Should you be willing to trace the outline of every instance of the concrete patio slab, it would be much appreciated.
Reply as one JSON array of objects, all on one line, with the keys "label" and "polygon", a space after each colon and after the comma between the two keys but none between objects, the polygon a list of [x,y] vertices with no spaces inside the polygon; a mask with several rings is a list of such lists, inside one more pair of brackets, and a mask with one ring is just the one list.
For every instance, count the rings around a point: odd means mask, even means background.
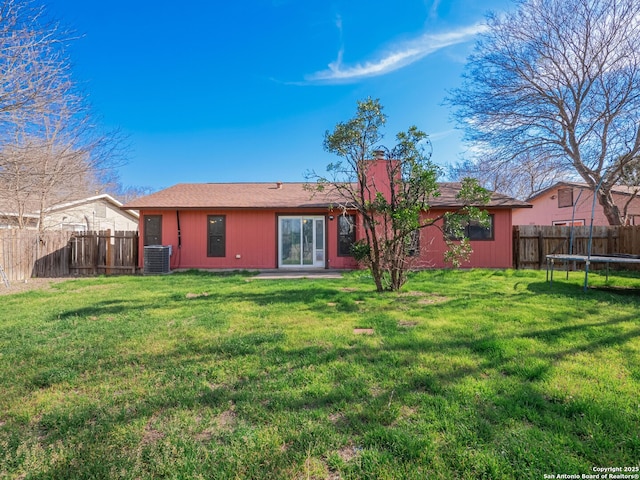
[{"label": "concrete patio slab", "polygon": [[342,278],[342,272],[335,270],[276,270],[272,271],[263,271],[252,277],[255,279],[271,280],[290,279],[338,279]]}]

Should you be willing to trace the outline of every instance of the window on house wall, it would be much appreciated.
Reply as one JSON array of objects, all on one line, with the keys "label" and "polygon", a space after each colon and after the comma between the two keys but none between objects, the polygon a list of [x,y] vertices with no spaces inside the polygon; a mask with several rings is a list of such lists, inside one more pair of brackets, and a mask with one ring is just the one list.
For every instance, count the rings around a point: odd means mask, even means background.
[{"label": "window on house wall", "polygon": [[144,245],[162,245],[162,215],[144,215]]},{"label": "window on house wall", "polygon": [[558,199],[558,207],[560,208],[573,206],[573,188],[563,188],[558,190],[557,201]]},{"label": "window on house wall", "polygon": [[355,215],[340,215],[338,218],[338,256],[352,256],[351,248],[354,243],[356,238],[355,223]]},{"label": "window on house wall", "polygon": [[572,222],[571,220],[557,221],[553,221],[552,224],[554,226],[584,226],[586,222],[582,219],[577,219]]},{"label": "window on house wall", "polygon": [[419,256],[420,252],[420,235],[421,229],[416,229],[407,237],[407,241],[406,250],[408,256],[412,257]]},{"label": "window on house wall", "polygon": [[82,232],[86,232],[88,227],[84,224],[78,223],[70,223],[62,222],[60,225],[60,229],[66,231]]},{"label": "window on house wall", "polygon": [[224,257],[226,253],[225,243],[226,245],[226,230],[225,226],[226,220],[226,216],[216,215],[210,215],[206,218],[208,222],[207,231],[208,238],[207,257]]},{"label": "window on house wall", "polygon": [[[486,226],[475,220],[462,222],[462,226],[464,230],[464,236],[470,240],[476,241],[489,240],[494,240],[494,215],[489,215],[489,225]],[[458,238],[451,234],[446,233],[450,240],[462,240]],[[450,230],[445,223],[445,232],[450,232]]]},{"label": "window on house wall", "polygon": [[101,203],[99,203],[95,205],[95,216],[98,218],[106,218],[107,214],[106,205]]}]

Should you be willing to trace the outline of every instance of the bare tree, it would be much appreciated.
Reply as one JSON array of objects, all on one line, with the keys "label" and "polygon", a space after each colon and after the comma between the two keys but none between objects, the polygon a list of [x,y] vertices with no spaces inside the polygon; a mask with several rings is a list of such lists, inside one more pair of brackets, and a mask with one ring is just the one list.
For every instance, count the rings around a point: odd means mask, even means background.
[{"label": "bare tree", "polygon": [[560,181],[571,178],[571,173],[567,170],[566,166],[555,160],[544,157],[536,157],[531,154],[525,154],[513,159],[506,159],[492,156],[490,154],[481,156],[475,162],[468,159],[448,166],[446,175],[453,181],[460,181],[467,177],[476,178],[480,185],[491,191],[498,191],[507,195],[524,200]]},{"label": "bare tree", "polygon": [[115,170],[110,170],[104,173],[106,174],[100,176],[99,185],[102,191],[116,198],[123,203],[127,203],[137,198],[153,193],[159,189],[154,187],[135,185],[124,185],[117,171]]},{"label": "bare tree", "polygon": [[611,193],[626,165],[640,154],[640,49],[640,3],[636,0],[520,0],[513,12],[487,17],[488,28],[481,36],[469,60],[462,87],[452,93],[449,102],[458,108],[455,115],[465,130],[467,139],[477,144],[483,152],[490,151],[494,160],[508,163],[528,158],[530,154],[567,169],[579,176],[594,190],[599,186],[597,197],[610,224],[622,224],[623,216]]},{"label": "bare tree", "polygon": [[623,219],[623,223],[626,224],[630,221],[629,208],[636,198],[640,196],[640,156],[628,163],[623,167],[620,181],[620,185],[626,188],[626,199],[621,206],[621,214]]},{"label": "bare tree", "polygon": [[0,0],[0,114],[13,111],[27,109],[47,104],[53,92],[61,86],[61,75],[66,76],[68,72],[68,64],[63,56],[62,44],[67,34],[62,32],[57,24],[47,22],[44,17],[44,9],[29,1],[9,0]]},{"label": "bare tree", "polygon": [[157,187],[129,185],[125,186],[119,183],[112,187],[108,188],[106,192],[111,194],[123,203],[127,203],[137,198],[151,194],[159,190]]},{"label": "bare tree", "polygon": [[[7,144],[0,152],[0,182],[3,204],[14,206],[13,211],[18,213],[16,221],[18,227],[34,226],[42,231],[46,226],[44,219],[48,208],[53,205],[76,199],[91,194],[98,182],[96,176],[110,161],[108,157],[108,143],[105,137],[100,136],[94,137],[85,124],[89,118],[80,116],[81,112],[70,109],[70,96],[66,96],[67,103],[54,114],[50,112],[42,112],[35,117],[41,124],[18,119],[13,124],[5,125],[13,135],[12,142]],[[25,223],[26,213],[37,214],[35,225]]]},{"label": "bare tree", "polygon": [[56,23],[45,22],[43,9],[31,3],[4,0],[0,7],[0,145],[0,204],[11,213],[17,227],[24,228],[31,225],[26,222],[27,214],[37,213],[36,225],[41,231],[45,225],[43,221],[47,208],[54,204],[84,196],[99,183],[100,174],[116,166],[113,151],[117,143],[96,128],[85,100],[72,80],[69,64],[63,44],[70,38]]}]

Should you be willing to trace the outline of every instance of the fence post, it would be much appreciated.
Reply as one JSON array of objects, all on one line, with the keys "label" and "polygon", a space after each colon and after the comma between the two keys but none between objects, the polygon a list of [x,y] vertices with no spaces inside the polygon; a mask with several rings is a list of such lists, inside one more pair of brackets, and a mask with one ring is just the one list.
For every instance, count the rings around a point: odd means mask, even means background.
[{"label": "fence post", "polygon": [[100,247],[99,249],[100,241],[100,231],[93,231],[92,234],[92,266],[93,268],[92,273],[95,275],[99,273],[98,264],[99,266],[99,255]]},{"label": "fence post", "polygon": [[517,226],[513,226],[513,265],[515,269],[520,269],[520,231],[519,226],[515,225]]},{"label": "fence post", "polygon": [[106,253],[105,264],[106,262],[105,269],[105,274],[108,275],[112,272],[110,267],[114,266],[113,257],[113,250],[111,247],[111,230],[107,228],[106,233]]},{"label": "fence post", "polygon": [[620,253],[615,251],[614,244],[613,228],[611,226],[607,231],[607,247],[606,252],[607,254]]},{"label": "fence post", "polygon": [[543,264],[545,259],[544,246],[544,235],[542,231],[539,231],[538,238],[538,269],[542,269]]}]

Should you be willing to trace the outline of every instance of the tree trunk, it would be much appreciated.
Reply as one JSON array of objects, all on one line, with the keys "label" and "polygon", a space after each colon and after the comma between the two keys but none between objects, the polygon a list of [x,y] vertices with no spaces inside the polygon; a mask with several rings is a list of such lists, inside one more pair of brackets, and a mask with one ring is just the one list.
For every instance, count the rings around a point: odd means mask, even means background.
[{"label": "tree trunk", "polygon": [[604,190],[601,189],[597,195],[599,204],[603,207],[603,211],[610,225],[614,226],[618,226],[622,225],[622,220],[618,206],[614,202],[610,189]]},{"label": "tree trunk", "polygon": [[383,272],[381,270],[375,263],[372,263],[371,269],[373,278],[376,286],[376,291],[378,292],[382,292],[384,291],[384,287],[382,281]]},{"label": "tree trunk", "polygon": [[384,292],[383,278],[384,272],[381,263],[381,257],[380,247],[378,242],[378,238],[376,234],[376,227],[374,219],[366,213],[363,217],[363,224],[365,232],[365,237],[370,249],[369,252],[369,265],[376,287],[377,292]]}]

